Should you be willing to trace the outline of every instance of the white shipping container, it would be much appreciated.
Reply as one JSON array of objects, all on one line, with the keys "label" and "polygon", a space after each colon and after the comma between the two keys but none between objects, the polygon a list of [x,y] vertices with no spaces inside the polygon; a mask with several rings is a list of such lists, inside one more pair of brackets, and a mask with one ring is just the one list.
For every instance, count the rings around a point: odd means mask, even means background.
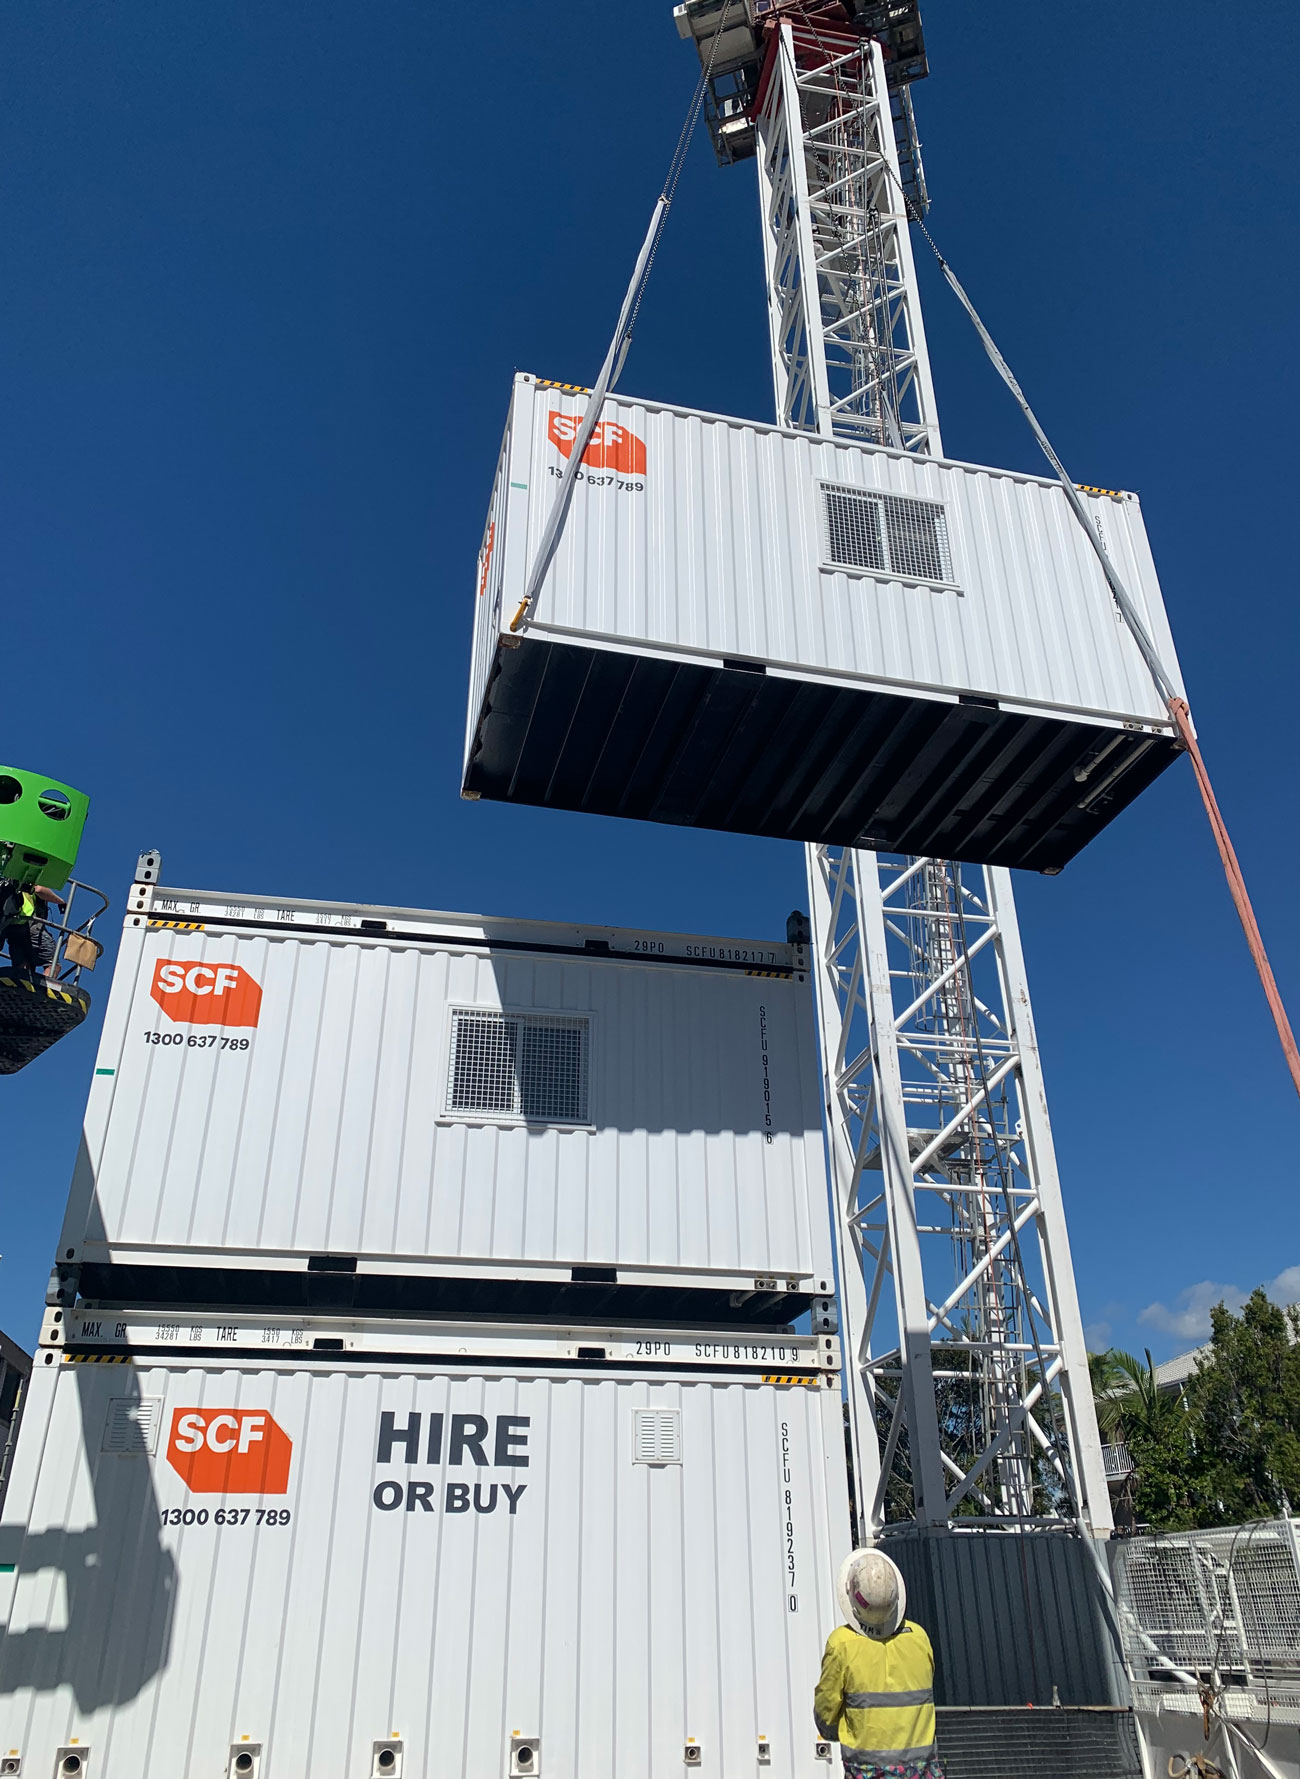
[{"label": "white shipping container", "polygon": [[[618,1286],[709,1286],[725,1295],[779,1278],[781,1292],[831,1290],[830,1236],[811,984],[802,947],[328,903],[281,902],[139,885],[131,893],[59,1256],[64,1264],[351,1270],[465,1280],[463,1295],[438,1307],[468,1309],[475,1282],[517,1280],[568,1285],[576,1268]],[[129,1301],[134,1292],[82,1278],[85,1295]]]},{"label": "white shipping container", "polygon": [[199,1779],[246,1771],[252,1779],[313,1779],[321,1773],[505,1779],[533,1772],[587,1779],[689,1769],[727,1779],[816,1779],[821,1772],[810,1705],[824,1638],[837,1619],[833,1583],[849,1537],[838,1380],[804,1388],[731,1377],[538,1372],[527,1364],[458,1371],[280,1362],[79,1364],[52,1354],[35,1374],[0,1536],[0,1747],[30,1775],[57,1774],[65,1750],[77,1752],[85,1779]]},{"label": "white shipping container", "polygon": [[110,1309],[85,1300],[72,1308],[47,1307],[40,1346],[100,1359],[185,1354],[192,1358],[234,1360],[327,1352],[349,1359],[513,1363],[526,1353],[531,1365],[565,1369],[581,1363],[637,1371],[649,1368],[761,1371],[766,1382],[839,1373],[840,1344],[832,1326],[798,1334],[783,1329],[671,1328],[660,1324],[634,1325],[566,1324],[562,1321],[519,1323],[367,1315],[354,1317],[254,1314],[229,1308],[116,1306]]},{"label": "white shipping container", "polygon": [[[624,397],[612,398],[586,456],[565,529],[535,605],[511,632],[586,396],[518,374],[480,562],[464,783],[466,794],[700,826],[1056,870],[1177,756],[1171,723],[1061,487],[1051,479],[897,452]],[[1088,505],[1175,682],[1177,664],[1137,497],[1090,491]]]}]

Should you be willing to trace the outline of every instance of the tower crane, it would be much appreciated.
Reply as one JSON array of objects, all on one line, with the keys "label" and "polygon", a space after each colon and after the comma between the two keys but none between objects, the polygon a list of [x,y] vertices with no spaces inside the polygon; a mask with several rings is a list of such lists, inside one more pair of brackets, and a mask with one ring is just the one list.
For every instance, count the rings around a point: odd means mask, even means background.
[{"label": "tower crane", "polygon": [[[932,1530],[1065,1524],[1105,1538],[1113,1522],[1010,872],[934,858],[888,856],[857,847],[809,845],[806,855],[845,1334],[850,1351],[849,1423],[859,1532],[901,1523]],[[929,205],[909,88],[929,71],[917,0],[686,0],[674,10],[679,34],[695,42],[705,74],[705,109],[718,163],[755,162],[776,420],[782,426],[938,458],[944,455],[908,225]]]}]

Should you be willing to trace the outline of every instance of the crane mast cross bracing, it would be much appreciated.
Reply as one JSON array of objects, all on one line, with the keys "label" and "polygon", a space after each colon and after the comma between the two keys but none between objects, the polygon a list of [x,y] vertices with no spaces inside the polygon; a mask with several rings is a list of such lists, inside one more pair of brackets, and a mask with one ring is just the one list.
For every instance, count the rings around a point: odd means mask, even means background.
[{"label": "crane mast cross bracing", "polygon": [[[1023,1527],[1066,1520],[1103,1536],[1113,1525],[1010,874],[1003,869],[813,845],[807,859],[838,1257],[850,1364],[849,1411],[859,1528],[895,1522]],[[776,414],[781,425],[934,455],[943,454],[907,218],[925,205],[907,81],[926,71],[923,56],[886,66],[890,19],[920,34],[915,6],[690,0],[676,12],[681,35],[693,35],[704,63],[719,27],[731,33],[711,84],[708,113],[718,159],[757,161]]]}]

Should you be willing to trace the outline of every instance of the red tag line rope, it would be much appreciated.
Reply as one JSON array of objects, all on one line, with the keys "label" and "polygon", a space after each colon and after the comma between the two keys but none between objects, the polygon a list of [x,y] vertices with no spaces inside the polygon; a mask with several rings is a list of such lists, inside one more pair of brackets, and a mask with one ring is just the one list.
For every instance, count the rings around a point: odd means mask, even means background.
[{"label": "red tag line rope", "polygon": [[1189,707],[1183,699],[1169,700],[1168,707],[1191,760],[1202,799],[1223,865],[1229,888],[1279,1036],[1293,1083],[1300,1095],[1300,1052],[1271,967],[1238,859],[1216,799],[1210,778],[1189,720]]}]

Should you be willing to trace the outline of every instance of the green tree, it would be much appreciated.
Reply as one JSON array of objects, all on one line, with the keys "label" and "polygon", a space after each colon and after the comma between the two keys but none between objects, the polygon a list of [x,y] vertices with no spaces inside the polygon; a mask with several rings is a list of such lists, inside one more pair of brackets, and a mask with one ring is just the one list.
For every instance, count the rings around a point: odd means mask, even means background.
[{"label": "green tree", "polygon": [[1131,1354],[1114,1350],[1108,1355],[1118,1379],[1103,1398],[1114,1432],[1109,1436],[1124,1440],[1135,1467],[1131,1485],[1133,1509],[1137,1520],[1161,1529],[1187,1529],[1199,1523],[1201,1493],[1198,1484],[1198,1455],[1193,1417],[1189,1415],[1184,1391],[1161,1390],[1149,1349],[1142,1363]]},{"label": "green tree", "polygon": [[1282,1311],[1257,1287],[1238,1316],[1221,1304],[1213,1308],[1211,1346],[1188,1385],[1188,1406],[1195,1430],[1203,1474],[1204,1512],[1200,1524],[1227,1524],[1294,1511],[1300,1504],[1300,1307]]}]

